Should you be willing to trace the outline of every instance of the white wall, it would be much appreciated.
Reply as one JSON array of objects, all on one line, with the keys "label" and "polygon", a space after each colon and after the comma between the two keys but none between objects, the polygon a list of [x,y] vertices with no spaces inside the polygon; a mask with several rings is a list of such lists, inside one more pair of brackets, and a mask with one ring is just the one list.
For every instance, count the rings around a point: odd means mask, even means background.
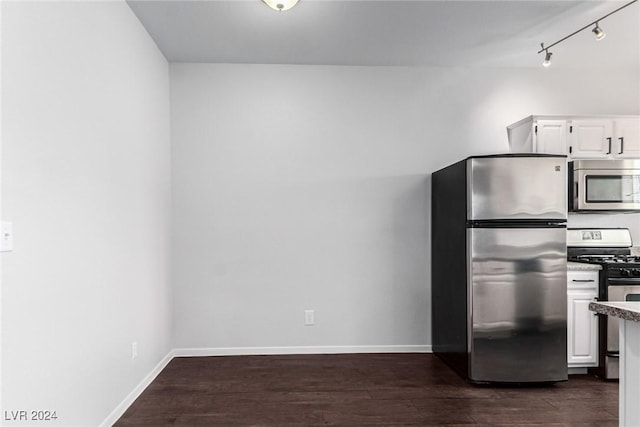
[{"label": "white wall", "polygon": [[[3,7],[0,2],[0,219],[1,221],[2,205],[2,199],[1,195],[2,181],[1,164],[2,158],[1,154],[2,150],[2,134],[3,136],[2,107],[3,104],[2,99],[3,90],[2,86],[3,76],[3,54],[2,27],[2,15]],[[2,373],[2,334],[3,326],[2,303],[3,305],[2,296],[2,258],[0,253],[0,382],[3,378]],[[3,408],[2,387],[0,383],[0,411]]]},{"label": "white wall", "polygon": [[[425,349],[430,343],[430,172],[469,155],[506,152],[506,126],[530,114],[640,114],[637,70],[582,71],[534,69],[403,68],[171,64],[172,139],[174,334],[176,347],[212,348],[222,353],[256,351],[305,351],[307,346],[386,349]],[[316,326],[303,326],[303,310],[316,309]]]},{"label": "white wall", "polygon": [[[34,410],[57,410],[58,422],[4,422],[8,425],[43,425],[90,426],[99,424],[170,351],[170,200],[169,65],[124,1],[100,2],[2,2],[2,89],[2,218],[13,221],[15,237],[14,252],[2,254],[2,379],[3,411]],[[138,341],[139,358],[131,359],[131,342]]]}]

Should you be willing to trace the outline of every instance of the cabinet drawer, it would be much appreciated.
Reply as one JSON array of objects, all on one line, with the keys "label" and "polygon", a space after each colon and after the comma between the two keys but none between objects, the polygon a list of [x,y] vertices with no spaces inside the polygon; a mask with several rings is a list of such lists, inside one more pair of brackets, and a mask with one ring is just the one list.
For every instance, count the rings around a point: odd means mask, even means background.
[{"label": "cabinet drawer", "polygon": [[567,271],[567,289],[593,289],[597,290],[598,288],[599,275],[597,271]]}]

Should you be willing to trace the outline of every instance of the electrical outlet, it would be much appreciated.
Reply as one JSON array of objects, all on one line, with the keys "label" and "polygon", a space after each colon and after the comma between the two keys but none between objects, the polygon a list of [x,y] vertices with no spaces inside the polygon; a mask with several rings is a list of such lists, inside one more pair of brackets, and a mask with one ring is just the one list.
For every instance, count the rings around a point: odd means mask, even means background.
[{"label": "electrical outlet", "polygon": [[315,324],[315,315],[314,310],[305,310],[305,324],[306,326],[310,326]]},{"label": "electrical outlet", "polygon": [[0,252],[9,252],[13,250],[13,240],[12,223],[3,221],[0,225]]},{"label": "electrical outlet", "polygon": [[132,360],[136,359],[138,355],[138,343],[136,342],[132,342],[131,345],[131,356]]}]

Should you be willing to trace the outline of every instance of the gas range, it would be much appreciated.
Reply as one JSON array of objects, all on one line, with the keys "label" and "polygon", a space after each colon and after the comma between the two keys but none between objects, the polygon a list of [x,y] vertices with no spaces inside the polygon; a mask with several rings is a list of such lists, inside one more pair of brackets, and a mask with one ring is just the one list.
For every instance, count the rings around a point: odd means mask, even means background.
[{"label": "gas range", "polygon": [[568,229],[567,234],[567,252],[569,261],[597,264],[601,265],[603,268],[621,270],[629,269],[629,276],[632,276],[634,272],[640,277],[640,256],[631,255],[631,250],[632,242],[630,233],[628,229]]}]

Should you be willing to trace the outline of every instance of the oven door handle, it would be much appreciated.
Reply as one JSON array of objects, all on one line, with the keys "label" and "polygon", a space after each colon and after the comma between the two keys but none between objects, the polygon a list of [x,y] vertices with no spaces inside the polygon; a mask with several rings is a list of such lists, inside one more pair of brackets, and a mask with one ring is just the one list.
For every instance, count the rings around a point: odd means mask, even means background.
[{"label": "oven door handle", "polygon": [[608,278],[608,283],[612,285],[625,285],[636,286],[640,286],[640,278]]}]

